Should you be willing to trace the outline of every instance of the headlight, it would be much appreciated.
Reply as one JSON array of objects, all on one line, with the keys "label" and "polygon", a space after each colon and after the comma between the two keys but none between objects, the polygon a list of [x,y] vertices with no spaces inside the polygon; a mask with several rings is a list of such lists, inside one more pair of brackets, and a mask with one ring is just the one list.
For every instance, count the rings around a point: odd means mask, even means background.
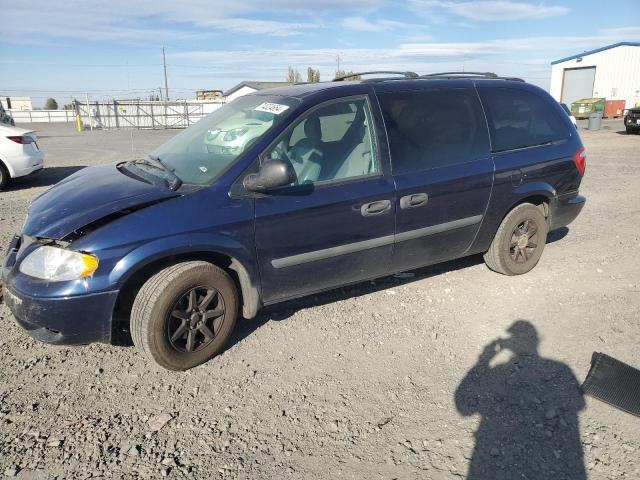
[{"label": "headlight", "polygon": [[41,246],[29,254],[21,263],[19,269],[22,273],[36,278],[53,281],[65,281],[83,278],[90,276],[97,270],[99,262],[97,258],[93,256],[57,247],[49,246]]}]

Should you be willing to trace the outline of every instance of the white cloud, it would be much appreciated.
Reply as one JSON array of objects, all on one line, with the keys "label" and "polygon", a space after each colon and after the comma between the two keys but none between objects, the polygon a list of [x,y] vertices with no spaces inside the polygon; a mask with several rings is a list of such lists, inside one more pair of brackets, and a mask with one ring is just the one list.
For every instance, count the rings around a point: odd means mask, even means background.
[{"label": "white cloud", "polygon": [[412,43],[423,43],[432,42],[434,39],[432,35],[428,34],[417,33],[419,34],[415,34],[407,35],[402,37],[403,41],[403,42]]},{"label": "white cloud", "polygon": [[515,2],[510,0],[466,1],[459,2],[440,0],[412,0],[411,2],[415,11],[420,12],[427,16],[434,10],[444,11],[473,21],[508,21],[524,19],[539,19],[564,15],[571,11],[567,7],[559,5],[549,5],[542,3]]},{"label": "white cloud", "polygon": [[347,29],[352,31],[367,32],[379,32],[399,28],[406,28],[408,27],[421,28],[417,25],[411,25],[401,22],[389,20],[375,20],[371,21],[366,19],[363,17],[348,17],[342,20],[342,26]]},{"label": "white cloud", "polygon": [[50,0],[26,0],[19,2],[5,2],[2,8],[3,37],[14,43],[36,37],[42,38],[79,39],[86,41],[110,41],[131,42],[168,41],[194,38],[205,38],[225,32],[281,37],[296,36],[325,27],[320,19],[345,15],[340,24],[352,32],[375,32],[406,29],[417,35],[425,25],[381,19],[372,20],[366,17],[381,7],[391,5],[402,10],[407,6],[425,16],[431,22],[445,22],[451,14],[469,20],[511,20],[519,18],[542,18],[565,13],[567,9],[561,6],[505,0],[482,1],[472,0],[457,2],[450,0],[409,0],[406,4],[394,0],[351,0],[346,6],[343,0],[270,0],[268,5],[269,19],[264,19],[265,3],[261,0],[243,0],[238,2],[201,0],[108,0],[94,0],[58,2],[52,7]]},{"label": "white cloud", "polygon": [[640,37],[640,26],[633,26],[631,27],[619,27],[602,29],[601,32],[605,34],[612,35],[617,35],[621,41],[632,40],[631,36],[635,38]]},{"label": "white cloud", "polygon": [[[457,70],[492,71],[502,75],[519,76],[545,87],[548,82],[551,61],[567,55],[620,41],[619,32],[617,28],[614,32],[606,30],[585,36],[554,36],[526,37],[478,42],[455,42],[443,43],[433,42],[407,43],[389,48],[293,49],[267,49],[256,47],[252,49],[231,51],[195,51],[175,53],[170,56],[171,63],[182,65],[192,63],[210,69],[207,76],[203,76],[202,71],[190,73],[186,70],[185,77],[209,78],[212,83],[225,88],[238,81],[249,79],[277,80],[283,78],[287,66],[291,65],[303,71],[308,65],[320,69],[323,81],[332,78],[335,69],[336,55],[340,55],[343,68],[356,71],[373,70],[412,70],[422,73]],[[640,40],[640,28],[624,28],[626,40],[635,41]]]},{"label": "white cloud", "polygon": [[213,27],[234,32],[284,37],[299,35],[305,31],[312,29],[320,28],[318,24],[308,23],[294,23],[237,18],[221,18],[198,22],[200,26],[207,27]]},{"label": "white cloud", "polygon": [[[310,29],[320,28],[320,24],[313,19],[320,13],[344,8],[344,2],[337,0],[270,0],[269,13],[281,13],[282,20],[266,20],[253,18],[258,14],[265,12],[265,4],[260,0],[243,0],[239,2],[213,2],[206,0],[136,0],[111,0],[107,1],[95,0],[58,2],[52,7],[50,0],[27,0],[22,2],[10,2],[2,7],[3,36],[13,41],[38,35],[53,38],[77,38],[85,40],[110,40],[131,41],[200,38],[224,31],[271,36],[287,36],[298,35]],[[349,8],[375,8],[381,5],[385,0],[352,0]]]}]

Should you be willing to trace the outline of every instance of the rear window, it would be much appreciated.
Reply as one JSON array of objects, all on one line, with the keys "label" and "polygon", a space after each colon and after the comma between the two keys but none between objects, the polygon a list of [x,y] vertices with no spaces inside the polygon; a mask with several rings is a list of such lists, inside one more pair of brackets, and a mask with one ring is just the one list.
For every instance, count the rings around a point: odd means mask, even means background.
[{"label": "rear window", "polygon": [[569,132],[558,112],[542,97],[537,94],[525,90],[508,88],[487,88],[480,91],[481,96],[486,112],[492,139],[492,151],[498,152],[542,145],[568,138]]},{"label": "rear window", "polygon": [[390,146],[393,174],[401,174],[466,163],[486,157],[489,152],[489,143],[487,127],[475,90],[462,88],[420,90],[378,94],[385,121]]}]

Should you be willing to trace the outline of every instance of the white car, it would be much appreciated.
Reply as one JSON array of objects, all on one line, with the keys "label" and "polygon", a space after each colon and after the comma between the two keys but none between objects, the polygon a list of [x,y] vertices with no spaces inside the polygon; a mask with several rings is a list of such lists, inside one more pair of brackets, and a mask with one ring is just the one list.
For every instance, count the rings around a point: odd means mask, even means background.
[{"label": "white car", "polygon": [[44,165],[43,160],[44,156],[37,144],[37,138],[33,131],[6,125],[0,125],[0,190],[6,186],[10,179],[25,176],[33,173],[42,169]]}]

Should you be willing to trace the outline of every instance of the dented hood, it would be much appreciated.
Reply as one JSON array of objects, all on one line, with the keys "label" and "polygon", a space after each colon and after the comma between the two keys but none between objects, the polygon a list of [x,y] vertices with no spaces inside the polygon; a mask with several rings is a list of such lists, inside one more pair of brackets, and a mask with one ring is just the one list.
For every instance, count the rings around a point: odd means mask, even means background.
[{"label": "dented hood", "polygon": [[60,239],[87,225],[124,210],[178,196],[180,194],[162,186],[150,184],[130,177],[120,172],[115,165],[89,167],[81,170],[63,180],[36,198],[29,207],[27,220],[23,232],[29,236]]}]

